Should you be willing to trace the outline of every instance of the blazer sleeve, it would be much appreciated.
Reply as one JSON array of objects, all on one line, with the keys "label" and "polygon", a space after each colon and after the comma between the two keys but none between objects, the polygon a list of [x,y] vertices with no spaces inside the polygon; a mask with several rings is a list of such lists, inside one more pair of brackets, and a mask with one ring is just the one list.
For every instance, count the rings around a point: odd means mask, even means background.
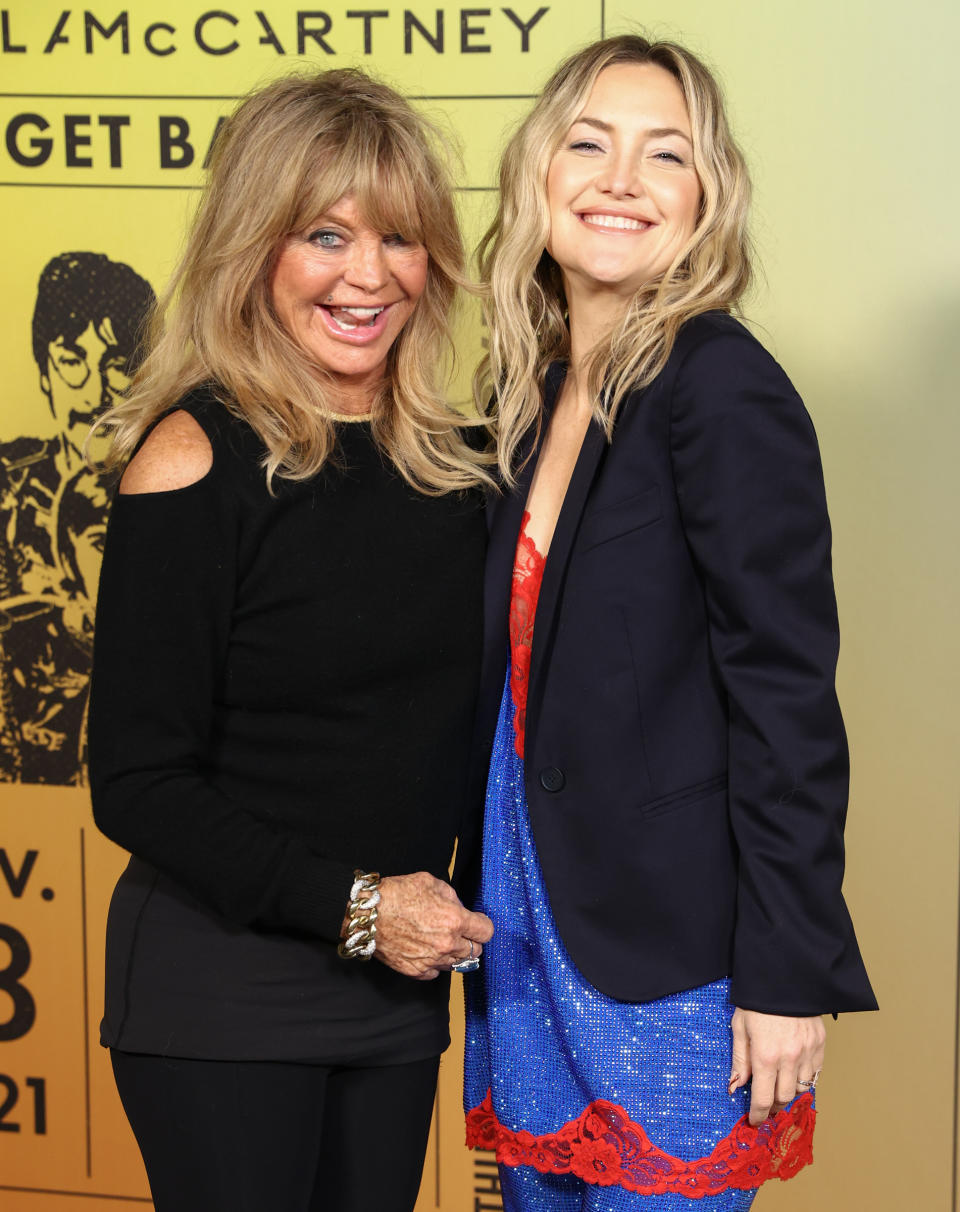
[{"label": "blazer sleeve", "polygon": [[290,831],[262,819],[218,788],[210,776],[215,704],[228,645],[237,576],[238,516],[213,471],[193,486],[169,492],[117,496],[112,510],[101,572],[91,689],[90,779],[95,822],[107,836],[172,879],[231,922],[336,940],[354,876],[352,867],[319,854]]},{"label": "blazer sleeve", "polygon": [[677,372],[671,410],[671,454],[683,528],[704,588],[712,654],[728,700],[729,812],[740,859],[732,972],[732,1001],[743,1008],[791,1016],[876,1008],[841,891],[844,863],[843,832],[848,794],[848,753],[834,682],[838,650],[838,627],[831,568],[831,537],[818,449],[812,422],[782,369],[747,331],[739,327],[713,333],[689,352]]}]

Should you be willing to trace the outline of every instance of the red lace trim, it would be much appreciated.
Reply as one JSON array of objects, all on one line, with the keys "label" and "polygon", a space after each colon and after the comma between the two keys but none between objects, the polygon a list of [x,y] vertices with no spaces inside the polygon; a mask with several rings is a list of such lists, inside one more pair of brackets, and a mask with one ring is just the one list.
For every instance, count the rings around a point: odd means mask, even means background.
[{"label": "red lace trim", "polygon": [[515,749],[521,759],[524,755],[525,720],[533,630],[537,604],[545,565],[545,559],[525,532],[531,514],[524,511],[519,534],[513,572],[509,622],[511,653],[511,675],[510,684],[515,710],[514,719]]},{"label": "red lace trim", "polygon": [[812,1140],[816,1114],[810,1093],[798,1097],[791,1107],[753,1128],[745,1115],[707,1157],[687,1161],[668,1155],[653,1145],[642,1126],[631,1121],[622,1107],[600,1099],[591,1103],[576,1120],[568,1122],[556,1132],[538,1137],[524,1130],[514,1131],[498,1123],[489,1090],[481,1105],[466,1113],[467,1147],[496,1151],[497,1162],[510,1166],[529,1165],[542,1173],[573,1174],[587,1182],[602,1186],[619,1185],[640,1195],[673,1193],[697,1199],[729,1189],[754,1189],[772,1177],[787,1180],[812,1161]]}]

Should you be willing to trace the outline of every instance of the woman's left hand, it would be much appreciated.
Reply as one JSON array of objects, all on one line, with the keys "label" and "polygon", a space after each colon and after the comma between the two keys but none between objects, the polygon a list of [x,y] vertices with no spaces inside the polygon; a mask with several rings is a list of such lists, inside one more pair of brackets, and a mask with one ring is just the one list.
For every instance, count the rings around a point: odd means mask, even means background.
[{"label": "woman's left hand", "polygon": [[729,1086],[730,1093],[741,1087],[753,1076],[749,1121],[755,1127],[770,1115],[780,1111],[808,1086],[798,1086],[799,1082],[811,1082],[823,1067],[826,1033],[822,1017],[791,1017],[767,1014],[736,1008],[731,1023],[733,1038],[733,1057]]}]

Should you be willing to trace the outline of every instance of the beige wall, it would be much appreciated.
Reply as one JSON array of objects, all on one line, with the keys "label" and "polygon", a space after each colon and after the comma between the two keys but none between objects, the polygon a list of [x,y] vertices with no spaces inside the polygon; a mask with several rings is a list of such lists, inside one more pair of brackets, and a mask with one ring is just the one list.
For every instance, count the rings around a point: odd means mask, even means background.
[{"label": "beige wall", "polygon": [[[803,7],[769,0],[652,0],[650,4],[555,0],[523,57],[497,7],[488,21],[490,54],[402,55],[402,7],[394,6],[373,60],[363,57],[359,26],[343,18],[351,3],[326,4],[336,22],[337,62],[370,62],[413,94],[531,93],[561,53],[599,32],[602,10],[609,33],[641,21],[647,30],[686,41],[718,67],[757,183],[754,232],[766,274],[749,304],[749,317],[799,386],[820,433],[834,525],[836,576],[844,638],[839,679],[853,755],[847,894],[882,1009],[879,1015],[849,1016],[830,1026],[828,1061],[821,1088],[816,1167],[757,1200],[769,1212],[815,1206],[827,1212],[946,1212],[951,1206],[955,1143],[958,798],[957,705],[960,700],[956,455],[960,442],[956,389],[958,311],[957,168],[953,94],[960,11],[943,0],[902,4],[809,0]],[[16,867],[31,847],[40,855],[25,893],[15,898],[0,879],[0,919],[29,937],[38,1019],[27,1036],[0,1044],[0,1071],[21,1083],[20,1134],[0,1133],[0,1202],[12,1212],[67,1208],[82,1191],[86,1209],[144,1208],[145,1185],[96,1043],[103,916],[120,855],[92,833],[83,789],[0,787],[0,844]],[[38,273],[49,255],[72,248],[94,249],[129,262],[160,287],[175,255],[181,221],[196,196],[188,191],[36,188],[39,181],[191,185],[200,173],[160,174],[141,140],[123,169],[63,170],[61,147],[43,169],[27,170],[3,161],[4,261],[7,276],[2,333],[5,393],[0,439],[51,432],[29,353],[29,316]],[[280,66],[256,46],[252,7],[235,6],[243,46],[236,55],[204,59],[185,45],[171,61],[150,59],[139,44],[123,59],[115,42],[92,59],[81,54],[82,33],[56,57],[40,53],[62,5],[41,0],[12,10],[12,34],[28,51],[4,57],[3,122],[25,109],[49,113],[55,134],[65,111],[124,112],[121,101],[29,99],[27,93],[237,93]],[[445,1057],[438,1118],[418,1210],[455,1212],[496,1207],[488,1161],[461,1150],[458,1045]],[[503,131],[525,102],[429,102],[449,111],[467,141],[465,181],[487,185]],[[49,1131],[31,1136],[25,1080],[47,1079]],[[187,31],[204,6],[169,0],[155,17]],[[477,236],[491,195],[462,194],[465,224]],[[207,130],[222,104],[185,102],[197,131]],[[151,123],[171,102],[136,101],[127,106],[135,122]],[[289,6],[264,6],[288,42],[294,19]],[[446,28],[459,29],[459,9],[450,8]],[[443,2],[422,8],[408,4],[424,20]],[[0,985],[0,1021],[8,1013]],[[515,5],[525,17],[538,5]]]}]

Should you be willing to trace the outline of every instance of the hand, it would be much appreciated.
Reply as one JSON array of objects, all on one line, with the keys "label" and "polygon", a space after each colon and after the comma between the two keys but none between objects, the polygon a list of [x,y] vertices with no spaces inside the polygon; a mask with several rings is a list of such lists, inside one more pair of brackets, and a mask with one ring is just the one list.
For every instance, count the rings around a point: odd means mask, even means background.
[{"label": "hand", "polygon": [[802,1091],[797,1081],[809,1081],[823,1067],[826,1033],[821,1016],[791,1017],[767,1014],[736,1008],[732,1019],[733,1057],[729,1087],[730,1093],[743,1086],[752,1075],[752,1085],[749,1123],[756,1127],[771,1114],[777,1114]]},{"label": "hand", "polygon": [[384,877],[379,884],[381,898],[378,910],[375,957],[402,974],[423,980],[435,979],[441,970],[446,970],[469,955],[471,941],[475,957],[482,953],[482,944],[493,936],[493,923],[483,914],[471,912],[464,907],[450,885],[424,871],[409,875]]}]

